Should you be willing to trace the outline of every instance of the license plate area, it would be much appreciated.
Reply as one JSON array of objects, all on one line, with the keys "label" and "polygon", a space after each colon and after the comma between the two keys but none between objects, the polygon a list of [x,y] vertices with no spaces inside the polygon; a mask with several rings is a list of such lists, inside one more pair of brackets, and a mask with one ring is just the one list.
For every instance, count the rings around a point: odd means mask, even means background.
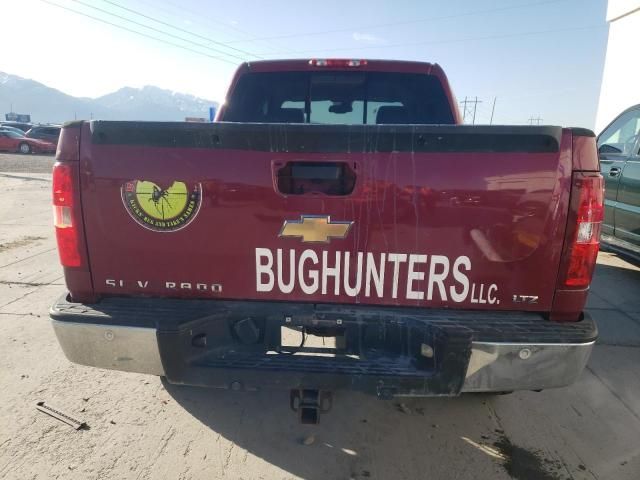
[{"label": "license plate area", "polygon": [[346,354],[346,333],[345,329],[339,328],[310,328],[303,326],[282,325],[280,328],[280,352],[288,351],[294,353],[313,355],[325,355],[329,356],[341,353]]}]

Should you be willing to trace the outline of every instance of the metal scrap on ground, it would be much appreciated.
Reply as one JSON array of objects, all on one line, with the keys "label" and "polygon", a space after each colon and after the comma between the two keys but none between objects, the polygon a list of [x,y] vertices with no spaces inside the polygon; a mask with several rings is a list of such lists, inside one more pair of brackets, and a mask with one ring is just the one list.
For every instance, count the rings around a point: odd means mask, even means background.
[{"label": "metal scrap on ground", "polygon": [[46,404],[45,402],[41,401],[36,404],[36,408],[40,411],[49,415],[75,428],[76,430],[87,429],[89,428],[86,422],[81,421],[73,418],[67,415],[56,408]]}]

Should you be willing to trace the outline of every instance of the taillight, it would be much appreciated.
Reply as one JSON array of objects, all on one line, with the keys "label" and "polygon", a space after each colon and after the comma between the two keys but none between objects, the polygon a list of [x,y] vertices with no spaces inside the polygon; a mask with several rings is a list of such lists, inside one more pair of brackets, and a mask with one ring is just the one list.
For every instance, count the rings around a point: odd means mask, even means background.
[{"label": "taillight", "polygon": [[309,65],[320,67],[356,67],[363,66],[367,64],[367,60],[347,59],[313,59],[309,61]]},{"label": "taillight", "polygon": [[61,264],[66,267],[79,267],[82,263],[79,244],[79,229],[74,210],[76,206],[76,201],[74,193],[74,187],[76,170],[75,165],[56,163],[53,169],[53,203],[54,223],[58,248]]},{"label": "taillight", "polygon": [[601,175],[596,173],[574,173],[571,199],[572,209],[575,214],[575,223],[569,226],[570,243],[565,251],[568,256],[566,260],[566,272],[561,282],[565,287],[578,288],[586,288],[590,284],[596,262],[599,246],[600,230],[604,212],[603,199],[603,179]]}]

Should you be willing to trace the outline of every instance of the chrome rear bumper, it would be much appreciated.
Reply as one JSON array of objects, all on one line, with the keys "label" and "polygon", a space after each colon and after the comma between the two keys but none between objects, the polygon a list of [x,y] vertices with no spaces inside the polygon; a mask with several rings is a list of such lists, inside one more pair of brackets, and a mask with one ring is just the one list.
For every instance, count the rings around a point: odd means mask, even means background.
[{"label": "chrome rear bumper", "polygon": [[156,329],[152,328],[121,326],[113,326],[89,323],[75,323],[52,320],[53,327],[59,343],[67,358],[74,363],[94,367],[162,376],[164,373],[157,341]]},{"label": "chrome rear bumper", "polygon": [[[556,343],[512,343],[472,342],[471,355],[461,392],[495,392],[517,390],[538,390],[569,385],[576,380],[585,366],[595,341],[585,343],[568,344]],[[67,358],[72,362],[88,366],[163,376],[165,372],[161,361],[156,328],[150,328],[95,324],[52,320],[53,327],[59,342]]]},{"label": "chrome rear bumper", "polygon": [[461,392],[488,392],[522,390],[538,390],[565,386],[574,382],[585,367],[595,342],[576,344],[535,344],[513,343],[490,343],[472,342],[472,352],[463,386]]}]

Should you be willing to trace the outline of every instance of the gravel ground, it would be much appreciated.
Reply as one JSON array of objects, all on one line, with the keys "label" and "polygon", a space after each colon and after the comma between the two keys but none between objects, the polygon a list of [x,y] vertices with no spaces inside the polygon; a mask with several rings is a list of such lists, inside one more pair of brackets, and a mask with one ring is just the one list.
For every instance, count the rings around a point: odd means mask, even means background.
[{"label": "gravel ground", "polygon": [[[320,426],[300,425],[288,407],[288,392],[239,393],[168,385],[157,377],[95,369],[71,364],[61,352],[48,319],[48,308],[65,289],[51,228],[50,175],[22,173],[27,161],[50,169],[53,157],[4,155],[0,157],[0,288],[0,473],[2,479],[296,479],[505,479],[536,480],[595,479],[638,480],[640,468],[640,269],[609,253],[601,254],[589,306],[601,329],[601,338],[581,379],[570,387],[540,392],[521,392],[504,396],[472,395],[453,398],[383,401],[350,392],[336,392],[333,410],[322,418]],[[88,423],[89,430],[78,431],[34,409],[37,401],[45,401]]]},{"label": "gravel ground", "polygon": [[52,167],[55,161],[55,155],[28,155],[4,153],[0,153],[0,172],[25,173],[51,173]]}]

